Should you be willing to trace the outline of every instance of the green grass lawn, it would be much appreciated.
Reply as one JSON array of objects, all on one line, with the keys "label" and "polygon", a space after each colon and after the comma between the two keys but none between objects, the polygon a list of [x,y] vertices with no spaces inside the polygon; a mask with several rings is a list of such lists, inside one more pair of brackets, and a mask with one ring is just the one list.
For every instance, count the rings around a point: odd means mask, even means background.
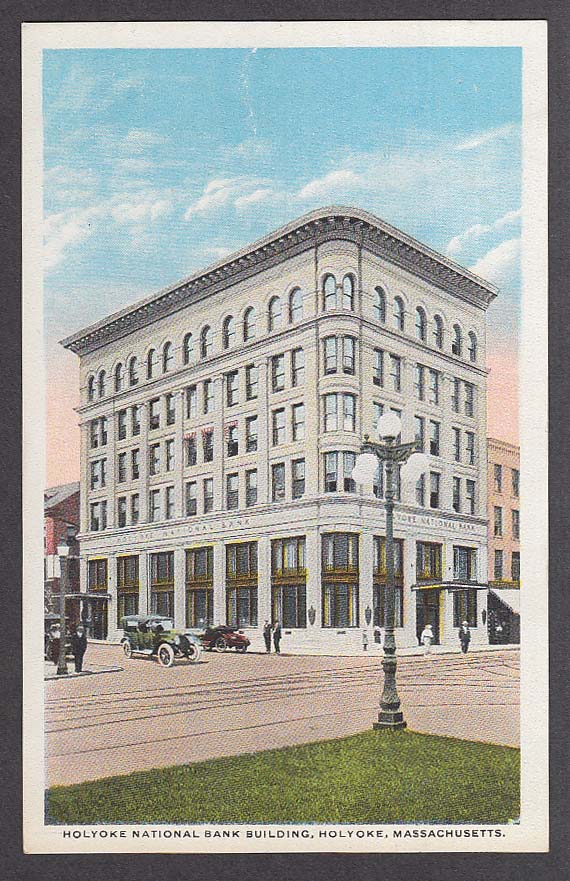
[{"label": "green grass lawn", "polygon": [[48,823],[159,823],[242,822],[251,823],[316,822],[345,823],[448,822],[503,823],[519,816],[519,775],[520,755],[517,749],[407,732],[367,732],[346,738],[110,778],[66,787],[55,787],[48,791]]}]

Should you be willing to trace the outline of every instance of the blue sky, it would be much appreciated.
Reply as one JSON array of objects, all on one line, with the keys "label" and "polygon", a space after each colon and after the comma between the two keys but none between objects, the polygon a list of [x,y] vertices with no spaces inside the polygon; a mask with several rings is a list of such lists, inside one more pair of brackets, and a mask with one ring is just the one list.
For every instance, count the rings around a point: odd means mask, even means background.
[{"label": "blue sky", "polygon": [[308,210],[330,204],[356,205],[368,210],[501,285],[502,295],[489,314],[491,344],[511,346],[516,339],[519,306],[521,55],[519,48],[356,48],[316,49],[86,50],[44,52],[45,252],[45,309],[48,355],[53,364],[61,362],[56,340],[216,260]]}]

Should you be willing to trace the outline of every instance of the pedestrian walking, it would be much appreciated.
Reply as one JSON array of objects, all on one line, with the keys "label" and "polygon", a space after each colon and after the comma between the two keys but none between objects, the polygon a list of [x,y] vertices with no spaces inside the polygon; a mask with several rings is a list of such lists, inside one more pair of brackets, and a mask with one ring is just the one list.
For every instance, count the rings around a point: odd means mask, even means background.
[{"label": "pedestrian walking", "polygon": [[271,653],[271,648],[272,628],[270,622],[266,620],[264,623],[263,632],[263,638],[265,643],[266,653]]},{"label": "pedestrian walking", "polygon": [[87,648],[87,636],[83,625],[79,624],[76,629],[72,637],[71,642],[75,665],[75,672],[82,672],[83,659]]},{"label": "pedestrian walking", "polygon": [[50,644],[50,657],[54,665],[58,666],[61,637],[60,625],[55,625],[51,627]]},{"label": "pedestrian walking", "polygon": [[363,650],[367,652],[369,640],[368,638],[368,634],[366,630],[363,630],[362,635],[362,640]]},{"label": "pedestrian walking", "polygon": [[434,636],[431,624],[426,624],[422,632],[420,637],[420,641],[424,647],[424,655],[428,656],[431,652],[431,648],[434,638]]},{"label": "pedestrian walking", "polygon": [[275,622],[273,630],[273,641],[276,653],[280,655],[280,644],[282,632],[280,622]]},{"label": "pedestrian walking", "polygon": [[469,626],[467,621],[463,621],[461,626],[459,630],[459,638],[461,645],[461,650],[465,655],[468,651],[469,645],[471,638],[471,634]]}]

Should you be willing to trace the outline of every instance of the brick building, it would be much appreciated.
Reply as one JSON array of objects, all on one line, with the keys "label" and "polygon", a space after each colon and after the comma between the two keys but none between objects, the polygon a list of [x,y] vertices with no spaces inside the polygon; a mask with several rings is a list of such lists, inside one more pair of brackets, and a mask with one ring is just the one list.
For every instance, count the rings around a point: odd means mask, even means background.
[{"label": "brick building", "polygon": [[[58,544],[66,541],[72,528],[78,534],[80,523],[80,486],[79,481],[47,489],[44,494],[44,599],[45,611],[59,613],[60,577],[60,563],[57,551]],[[78,559],[70,561],[70,582],[67,587],[67,593],[79,592],[80,583]]]},{"label": "brick building", "polygon": [[[490,640],[519,642],[520,611],[520,447],[498,439],[488,437],[488,505],[489,527],[489,584],[490,588],[489,611]],[[497,626],[501,629],[496,633]]]}]

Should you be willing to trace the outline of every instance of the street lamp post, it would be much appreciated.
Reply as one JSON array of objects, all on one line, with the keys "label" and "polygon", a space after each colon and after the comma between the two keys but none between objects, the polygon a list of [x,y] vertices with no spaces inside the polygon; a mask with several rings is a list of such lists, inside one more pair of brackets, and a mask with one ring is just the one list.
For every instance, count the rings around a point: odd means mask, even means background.
[{"label": "street lamp post", "polygon": [[70,550],[70,545],[75,533],[74,527],[68,527],[65,541],[61,540],[57,548],[60,565],[60,637],[59,652],[57,670],[57,675],[67,675],[68,671],[66,657],[66,599],[68,576],[68,565]]},{"label": "street lamp post", "polygon": [[393,521],[395,490],[395,475],[397,467],[407,463],[408,474],[420,473],[424,471],[427,458],[418,449],[416,442],[402,443],[397,440],[401,430],[401,422],[395,413],[387,413],[378,421],[378,433],[381,440],[377,442],[372,440],[366,435],[352,475],[357,482],[364,483],[373,481],[380,462],[385,465],[385,488],[386,534],[385,544],[386,564],[385,625],[383,668],[384,672],[384,683],[378,718],[373,727],[378,730],[398,730],[406,727],[397,690],[396,675],[397,666],[395,632],[395,586]]}]

